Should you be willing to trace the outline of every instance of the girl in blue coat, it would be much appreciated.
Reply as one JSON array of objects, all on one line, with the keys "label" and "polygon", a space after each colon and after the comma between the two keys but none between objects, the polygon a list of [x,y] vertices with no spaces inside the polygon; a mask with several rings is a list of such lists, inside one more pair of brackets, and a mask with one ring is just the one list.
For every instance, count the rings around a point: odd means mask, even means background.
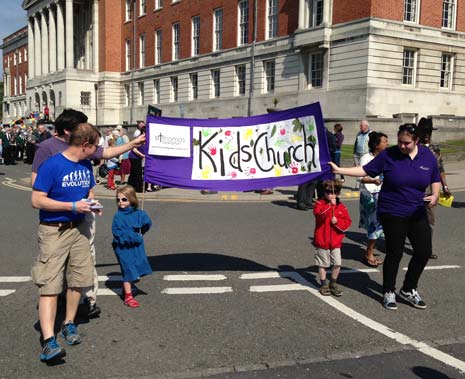
[{"label": "girl in blue coat", "polygon": [[132,282],[138,281],[140,277],[151,274],[152,270],[147,258],[145,251],[143,236],[150,228],[152,223],[146,212],[138,209],[138,202],[135,190],[132,186],[127,185],[117,189],[116,198],[118,210],[114,217],[112,225],[113,240],[112,245],[120,265],[123,278],[124,298],[124,304],[132,308],[139,307],[139,303],[134,298],[132,294]]}]

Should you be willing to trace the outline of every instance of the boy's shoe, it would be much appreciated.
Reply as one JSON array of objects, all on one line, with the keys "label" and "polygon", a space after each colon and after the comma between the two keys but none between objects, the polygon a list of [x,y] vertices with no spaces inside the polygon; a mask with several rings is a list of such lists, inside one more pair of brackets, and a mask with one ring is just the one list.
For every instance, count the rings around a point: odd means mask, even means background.
[{"label": "boy's shoe", "polygon": [[399,293],[399,295],[402,299],[406,301],[414,307],[418,309],[424,309],[427,307],[425,303],[421,298],[416,289],[412,289],[412,290],[408,292],[401,289]]},{"label": "boy's shoe", "polygon": [[391,291],[392,292],[386,292],[384,295],[383,301],[383,305],[386,309],[391,310],[396,310],[397,308],[396,300],[396,296],[395,292]]},{"label": "boy's shoe", "polygon": [[75,324],[70,321],[70,322],[67,323],[62,325],[61,334],[61,335],[65,340],[66,344],[71,345],[76,345],[81,343],[81,338],[77,331],[77,326],[76,328]]},{"label": "boy's shoe", "polygon": [[325,284],[321,286],[319,290],[320,294],[324,296],[328,296],[331,295],[331,291],[329,285],[327,284]]},{"label": "boy's shoe", "polygon": [[90,299],[88,297],[85,301],[88,307],[88,314],[87,314],[89,318],[95,318],[99,316],[101,312],[101,308],[95,303],[91,303]]},{"label": "boy's shoe", "polygon": [[66,356],[66,352],[57,342],[55,336],[53,336],[43,345],[41,354],[40,355],[40,360],[43,362],[51,362]]},{"label": "boy's shoe", "polygon": [[343,292],[341,291],[336,283],[330,283],[329,287],[330,291],[333,296],[338,297],[342,296]]}]

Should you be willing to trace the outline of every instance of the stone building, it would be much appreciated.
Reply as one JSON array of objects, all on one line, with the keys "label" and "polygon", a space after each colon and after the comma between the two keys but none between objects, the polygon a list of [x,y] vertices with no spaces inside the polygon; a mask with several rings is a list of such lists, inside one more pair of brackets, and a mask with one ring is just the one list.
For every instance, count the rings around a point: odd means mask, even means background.
[{"label": "stone building", "polygon": [[42,109],[48,103],[52,117],[67,106],[83,110],[91,121],[99,124],[132,123],[144,117],[149,103],[163,110],[163,115],[179,117],[232,117],[265,113],[268,108],[288,108],[320,100],[326,119],[391,118],[393,114],[422,115],[463,115],[463,96],[465,92],[465,5],[457,0],[127,0],[23,0],[23,7],[26,14],[29,56],[26,95],[26,110]]}]

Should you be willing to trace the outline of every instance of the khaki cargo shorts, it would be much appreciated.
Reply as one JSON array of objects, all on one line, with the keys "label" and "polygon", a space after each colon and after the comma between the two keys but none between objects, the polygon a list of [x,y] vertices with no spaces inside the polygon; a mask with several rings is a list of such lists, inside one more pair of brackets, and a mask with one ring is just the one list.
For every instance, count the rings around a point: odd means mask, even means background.
[{"label": "khaki cargo shorts", "polygon": [[341,266],[342,262],[341,255],[341,248],[336,248],[331,250],[327,249],[316,248],[315,255],[315,262],[317,266],[327,268],[331,266]]},{"label": "khaki cargo shorts", "polygon": [[59,231],[59,227],[43,225],[39,225],[38,232],[39,254],[33,265],[31,273],[34,284],[38,286],[40,295],[57,295],[63,291],[64,278],[66,274],[66,283],[69,288],[78,288],[93,286],[93,273],[94,267],[92,258],[90,252],[90,247],[88,238],[80,232],[78,228],[73,228]]}]

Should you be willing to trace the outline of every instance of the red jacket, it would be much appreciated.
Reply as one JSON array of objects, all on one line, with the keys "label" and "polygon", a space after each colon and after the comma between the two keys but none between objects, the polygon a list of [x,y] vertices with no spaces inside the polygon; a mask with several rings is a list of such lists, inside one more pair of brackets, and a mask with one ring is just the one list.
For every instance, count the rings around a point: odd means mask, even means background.
[{"label": "red jacket", "polygon": [[[313,246],[324,249],[329,249],[340,248],[342,245],[342,241],[345,235],[344,232],[351,226],[351,219],[347,209],[343,204],[338,201],[337,205],[332,205],[324,199],[320,199],[315,203],[313,211],[316,220]],[[337,223],[333,225],[330,221],[333,216],[337,218]]]}]

